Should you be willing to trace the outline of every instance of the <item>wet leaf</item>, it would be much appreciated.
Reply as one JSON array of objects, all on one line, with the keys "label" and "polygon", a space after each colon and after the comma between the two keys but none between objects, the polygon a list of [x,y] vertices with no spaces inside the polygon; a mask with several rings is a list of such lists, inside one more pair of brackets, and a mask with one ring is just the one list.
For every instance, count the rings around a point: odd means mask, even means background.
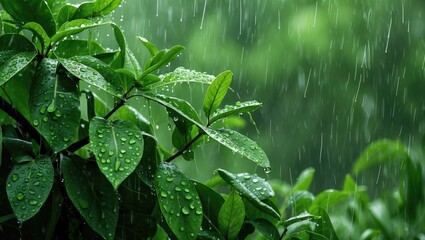
[{"label": "wet leaf", "polygon": [[258,199],[263,200],[274,196],[275,194],[269,183],[264,179],[257,176],[257,174],[241,173],[240,173],[236,175],[237,180],[254,194]]},{"label": "wet leaf", "polygon": [[265,213],[277,219],[281,219],[279,213],[275,211],[272,207],[263,202],[249,189],[243,184],[240,181],[237,176],[225,170],[221,169],[217,169],[216,171],[223,180],[235,188],[235,190],[240,193],[242,197],[246,199],[256,207],[263,211]]},{"label": "wet leaf", "polygon": [[232,115],[244,113],[249,112],[251,112],[261,107],[263,105],[262,104],[256,101],[249,101],[241,103],[239,102],[234,105],[227,105],[222,109],[218,110],[212,114],[210,121],[210,123],[216,122],[216,121],[227,117]]},{"label": "wet leaf", "polygon": [[62,6],[59,11],[56,18],[57,23],[56,21],[57,26],[59,29],[63,29],[62,25],[67,22],[71,21],[73,15],[77,9],[77,7],[73,5],[69,4],[65,4],[67,5]]},{"label": "wet leaf", "polygon": [[114,239],[115,231],[118,219],[119,207],[118,196],[108,181],[99,171],[96,167],[90,165],[84,160],[77,157],[70,158],[64,157],[61,162],[61,169],[63,173],[65,187],[68,195],[75,207],[90,227],[104,238],[107,239]]},{"label": "wet leaf", "polygon": [[326,209],[328,209],[343,201],[347,199],[351,196],[350,192],[341,191],[330,189],[328,189],[318,194],[313,201],[310,207],[309,212],[314,214],[316,213],[311,210],[318,207],[320,207]]},{"label": "wet leaf", "polygon": [[218,223],[219,213],[222,206],[225,201],[221,195],[212,189],[203,184],[199,182],[193,181],[199,195],[201,202],[203,210],[203,214],[205,219],[202,225],[204,229],[213,229],[211,228],[218,229]]},{"label": "wet leaf", "polygon": [[29,101],[30,117],[33,125],[47,141],[54,151],[57,152],[66,148],[78,139],[78,131],[80,124],[79,120],[81,116],[79,95],[77,85],[71,80],[62,75],[59,75],[55,72],[59,61],[45,58],[40,64],[35,74],[35,78],[30,92]]},{"label": "wet leaf", "polygon": [[291,207],[293,210],[294,214],[299,214],[304,212],[308,210],[312,203],[314,199],[314,195],[310,192],[309,191],[301,190],[302,191],[297,191],[292,194],[289,198],[287,203],[287,207]]},{"label": "wet leaf", "polygon": [[140,131],[148,133],[152,132],[152,127],[150,124],[149,120],[136,109],[133,107],[129,105],[125,105],[115,112],[109,119],[110,120],[124,120],[132,122],[132,123],[138,127]]},{"label": "wet leaf", "polygon": [[184,175],[177,166],[167,163],[162,163],[157,170],[154,183],[161,212],[169,227],[178,239],[196,239],[202,223],[202,206],[196,188],[191,180]]},{"label": "wet leaf", "polygon": [[225,129],[216,130],[209,128],[204,127],[202,128],[207,135],[219,143],[228,148],[236,153],[238,153],[252,161],[258,165],[266,169],[270,169],[270,164],[268,159],[266,155],[262,149],[252,140],[245,136],[233,130]]},{"label": "wet leaf", "polygon": [[2,85],[8,81],[17,74],[30,64],[36,55],[36,53],[34,52],[20,52],[10,57],[0,68],[0,85]]},{"label": "wet leaf", "polygon": [[56,55],[62,58],[70,58],[76,56],[93,55],[103,53],[106,51],[97,43],[95,42],[88,43],[90,42],[86,40],[78,40],[74,39],[72,40],[65,40],[61,41],[57,44],[55,49],[54,51]]},{"label": "wet leaf", "polygon": [[169,49],[164,51],[164,50],[157,53],[157,54],[152,58],[157,60],[151,64],[146,68],[145,69],[139,77],[138,80],[139,81],[149,74],[156,70],[157,70],[169,63],[177,57],[177,55],[181,53],[184,49],[184,47],[179,45],[176,45]]},{"label": "wet leaf", "polygon": [[122,96],[122,90],[107,80],[105,78],[101,73],[91,67],[73,60],[67,59],[59,59],[60,63],[74,76],[81,79],[89,84],[99,88],[115,96],[120,97]]},{"label": "wet leaf", "polygon": [[92,2],[85,2],[80,5],[79,6],[75,12],[73,16],[73,19],[89,18],[92,18],[106,15],[110,13],[120,5],[122,0],[96,0]]},{"label": "wet leaf", "polygon": [[198,126],[202,128],[203,127],[202,122],[199,117],[195,109],[186,101],[185,100],[173,97],[169,97],[164,95],[158,94],[154,95],[145,93],[147,94],[142,94],[142,96],[148,99],[156,102],[174,111],[182,117],[183,117]]},{"label": "wet leaf", "polygon": [[41,25],[35,22],[30,22],[21,27],[24,29],[30,30],[39,40],[41,44],[42,48],[41,53],[45,53],[45,52],[49,47],[50,43],[50,39],[48,35],[45,31]]},{"label": "wet leaf", "polygon": [[58,14],[61,8],[66,4],[67,0],[45,0],[49,7],[49,8],[55,18]]},{"label": "wet leaf", "polygon": [[297,222],[314,219],[318,220],[321,217],[313,215],[305,211],[298,215],[290,218],[286,220],[283,222],[283,226],[288,227],[288,226]]},{"label": "wet leaf", "polygon": [[135,170],[141,159],[144,147],[144,142],[139,129],[132,123],[128,121],[118,120],[111,122],[109,122],[102,118],[96,117],[90,121],[89,133],[91,148],[96,158],[96,161],[100,170],[112,184],[115,189]]},{"label": "wet leaf", "polygon": [[280,236],[278,231],[276,227],[270,222],[267,220],[263,219],[259,218],[261,219],[257,219],[250,221],[247,222],[250,223],[265,237],[270,240],[278,240]]},{"label": "wet leaf", "polygon": [[404,147],[400,142],[385,139],[383,140],[377,141],[373,143],[367,147],[356,161],[354,166],[353,171],[356,174],[372,166],[382,163],[393,161],[402,160],[402,161],[406,159],[408,155]]},{"label": "wet leaf", "polygon": [[13,19],[21,25],[30,22],[35,22],[42,26],[46,33],[50,36],[54,35],[56,31],[56,25],[52,14],[47,4],[44,0],[16,0],[12,1],[8,0],[0,0],[0,2],[4,10],[13,17]]},{"label": "wet leaf", "polygon": [[[32,42],[28,40],[25,36],[18,34],[4,34],[0,36],[0,52],[7,52],[11,51],[16,54],[18,52],[34,52],[37,50],[36,49]],[[4,61],[0,61],[0,63],[4,63]]]},{"label": "wet leaf", "polygon": [[191,83],[210,84],[215,78],[214,76],[206,73],[203,73],[192,70],[186,69],[182,67],[177,67],[173,72],[167,73],[158,77],[154,81],[147,77],[150,75],[148,75],[142,79],[141,79],[143,87],[156,83],[159,83],[149,87],[148,89],[153,89],[166,87],[170,84],[183,83]]},{"label": "wet leaf", "polygon": [[51,161],[49,157],[44,156],[39,158],[35,159],[28,163],[20,165],[15,165],[10,172],[7,181],[6,191],[11,206],[18,220],[23,222],[33,217],[40,209],[48,197],[52,187],[54,178],[54,170]]},{"label": "wet leaf", "polygon": [[67,22],[66,22],[60,27],[58,31],[55,35],[51,37],[51,40],[52,44],[55,44],[66,37],[77,34],[87,29],[109,24],[111,23],[103,22],[94,22],[90,20],[84,19],[76,19],[78,20],[74,20]]},{"label": "wet leaf", "polygon": [[158,54],[158,50],[154,44],[150,42],[146,39],[140,36],[137,37],[146,48],[149,52],[151,55],[152,56],[156,55],[157,52]]},{"label": "wet leaf", "polygon": [[217,109],[223,100],[230,86],[232,79],[232,72],[230,71],[226,71],[221,73],[216,77],[208,88],[206,92],[203,104],[203,109],[208,119],[210,119],[211,114]]},{"label": "wet leaf", "polygon": [[218,220],[218,224],[220,231],[225,237],[227,239],[232,240],[236,238],[243,225],[245,216],[245,212],[244,205],[240,196],[236,191],[232,191],[227,198],[221,208],[219,213]]},{"label": "wet leaf", "polygon": [[293,191],[309,190],[311,183],[314,177],[315,171],[313,168],[308,168],[304,170],[303,170],[297,180],[293,188]]}]

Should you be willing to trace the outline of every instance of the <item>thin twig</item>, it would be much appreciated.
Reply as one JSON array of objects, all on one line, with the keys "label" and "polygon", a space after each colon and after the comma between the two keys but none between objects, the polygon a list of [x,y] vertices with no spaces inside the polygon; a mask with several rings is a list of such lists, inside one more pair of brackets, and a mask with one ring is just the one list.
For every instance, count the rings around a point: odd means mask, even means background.
[{"label": "thin twig", "polygon": [[165,160],[165,162],[170,162],[181,155],[190,148],[192,144],[204,134],[204,132],[200,132],[189,142],[181,149],[177,152]]}]

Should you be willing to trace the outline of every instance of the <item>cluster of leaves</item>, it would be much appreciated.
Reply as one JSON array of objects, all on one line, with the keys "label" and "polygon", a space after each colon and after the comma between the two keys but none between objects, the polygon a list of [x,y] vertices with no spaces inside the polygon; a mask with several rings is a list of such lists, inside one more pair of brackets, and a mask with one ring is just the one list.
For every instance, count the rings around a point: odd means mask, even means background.
[{"label": "cluster of leaves", "polygon": [[[342,239],[423,239],[425,230],[423,218],[425,212],[424,197],[424,180],[422,174],[423,165],[411,158],[409,152],[400,142],[385,139],[374,142],[366,148],[356,161],[353,168],[353,174],[357,180],[362,182],[368,179],[373,179],[369,186],[379,186],[374,195],[370,195],[371,190],[364,185],[359,185],[351,175],[347,174],[341,190],[328,189],[315,195],[308,190],[314,178],[314,169],[310,168],[303,171],[293,185],[277,180],[272,180],[272,185],[281,204],[280,210],[284,219],[285,213],[291,217],[282,223],[286,229],[286,236],[291,236],[296,239],[326,239],[319,235],[328,236],[332,239],[337,239],[337,236]],[[373,176],[367,176],[369,171]],[[329,224],[332,219],[333,225]],[[379,191],[382,195],[377,194]]]},{"label": "cluster of leaves", "polygon": [[[253,141],[234,130],[222,128],[220,122],[227,117],[253,111],[262,105],[253,100],[219,108],[233,80],[230,70],[214,76],[179,68],[170,73],[158,77],[157,72],[183,51],[182,45],[160,50],[144,38],[137,37],[152,55],[142,68],[127,45],[126,40],[119,26],[102,18],[121,4],[121,0],[98,0],[77,5],[68,4],[63,0],[0,0],[1,5],[0,68],[1,150],[0,187],[1,191],[0,230],[5,238],[15,237],[80,239],[100,236],[106,239],[159,237],[182,239],[242,239],[256,229],[273,240],[281,237],[274,223],[280,222],[280,214],[272,200],[274,192],[266,181],[254,174],[233,174],[224,170],[218,170],[218,175],[233,189],[223,196],[206,185],[188,178],[172,161],[181,156],[188,161],[194,159],[194,148],[212,140],[247,158],[269,173],[270,169],[269,161],[263,150]],[[143,99],[148,102],[153,102],[165,108],[174,125],[171,137],[174,149],[168,150],[157,141],[151,124],[136,107],[128,104],[130,99]],[[164,93],[163,88],[180,82],[208,84],[202,107],[204,113],[201,117],[188,101]],[[115,51],[107,50],[89,36],[85,41],[73,36],[100,26],[112,27],[119,49]],[[111,100],[115,103],[110,109],[106,103]]]}]

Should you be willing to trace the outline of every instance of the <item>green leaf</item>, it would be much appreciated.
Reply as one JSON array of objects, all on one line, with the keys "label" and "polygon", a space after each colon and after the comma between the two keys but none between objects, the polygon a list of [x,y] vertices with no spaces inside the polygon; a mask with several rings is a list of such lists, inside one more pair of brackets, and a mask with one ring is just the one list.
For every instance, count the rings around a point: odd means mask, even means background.
[{"label": "green leaf", "polygon": [[297,222],[314,219],[318,220],[321,217],[313,215],[305,211],[300,214],[296,216],[292,217],[288,219],[283,222],[283,226],[288,227],[288,226],[293,224]]},{"label": "green leaf", "polygon": [[30,64],[36,55],[36,53],[34,52],[20,52],[10,57],[10,59],[3,64],[0,68],[0,86],[4,84]]},{"label": "green leaf", "polygon": [[74,40],[65,40],[61,41],[57,44],[55,49],[54,51],[56,55],[62,58],[70,58],[75,56],[94,55],[98,54],[105,53],[105,51],[102,46],[101,46],[96,42],[92,42],[90,43],[86,40],[78,40],[72,39]]},{"label": "green leaf", "polygon": [[232,240],[236,238],[243,225],[245,216],[245,212],[244,205],[240,196],[236,191],[232,191],[227,198],[221,208],[219,214],[218,219],[218,223],[220,231],[227,239]]},{"label": "green leaf", "polygon": [[[174,46],[170,49],[166,50],[163,56],[160,57],[158,61],[144,70],[141,75],[138,79],[139,81],[145,77],[147,75],[167,64],[176,58],[178,54],[182,52],[184,49],[184,47],[179,45],[175,45],[177,46]],[[162,52],[163,51],[159,52],[158,53],[158,54]]]},{"label": "green leaf", "polygon": [[264,236],[268,239],[273,240],[278,240],[280,236],[278,231],[276,227],[270,222],[267,220],[263,219],[259,218],[261,219],[257,219],[250,221],[247,222],[250,223]]},{"label": "green leaf", "polygon": [[210,121],[210,123],[216,122],[216,121],[227,117],[232,115],[239,114],[247,112],[251,112],[261,107],[263,105],[262,104],[256,101],[249,101],[245,102],[241,102],[243,103],[238,102],[234,105],[226,105],[224,108],[217,111],[212,114]]},{"label": "green leaf", "polygon": [[18,220],[22,222],[32,218],[40,209],[48,197],[52,187],[54,178],[54,171],[50,157],[43,156],[23,165],[15,165],[10,172],[7,181],[7,185],[6,189],[8,198],[11,206]]},{"label": "green leaf", "polygon": [[153,43],[150,42],[146,39],[140,36],[136,37],[138,38],[150,53],[152,57],[158,53],[158,50]]},{"label": "green leaf", "polygon": [[217,76],[208,88],[206,92],[203,104],[203,109],[208,119],[210,119],[211,114],[216,110],[221,103],[225,96],[226,95],[231,83],[232,79],[232,72],[230,71],[225,71],[223,72]]},{"label": "green leaf", "polygon": [[63,174],[65,187],[67,193],[73,204],[90,227],[104,238],[107,239],[114,239],[115,231],[118,219],[118,213],[119,203],[117,194],[104,176],[99,171],[96,167],[90,165],[84,160],[75,156],[72,159],[64,156],[61,162],[61,169]]},{"label": "green leaf", "polygon": [[405,201],[408,216],[413,220],[416,216],[418,212],[418,208],[420,207],[424,200],[424,192],[422,172],[422,168],[420,164],[415,164],[410,159],[406,162],[405,169],[405,176],[407,181],[407,186],[404,187],[404,192],[402,185],[405,184],[400,184],[402,196]]},{"label": "green leaf", "polygon": [[277,219],[281,219],[279,213],[275,211],[272,207],[263,202],[249,189],[243,184],[240,182],[236,175],[233,174],[225,170],[221,169],[216,169],[217,172],[223,180],[235,188],[236,191],[240,193],[242,197],[246,199],[256,207],[258,208],[269,215]]},{"label": "green leaf", "polygon": [[233,151],[240,154],[245,157],[254,162],[258,165],[262,167],[266,170],[270,169],[270,164],[268,159],[266,155],[262,149],[252,140],[241,134],[233,130],[224,129],[216,130],[210,128],[202,127],[206,134],[219,143]]},{"label": "green leaf", "polygon": [[143,87],[153,84],[158,82],[159,83],[151,87],[148,89],[153,89],[165,87],[170,84],[183,83],[191,83],[210,84],[215,78],[215,76],[204,73],[199,72],[192,70],[186,69],[182,67],[178,67],[172,72],[164,74],[159,76],[159,79],[155,79],[155,81],[153,81],[147,76],[140,80]]},{"label": "green leaf", "polygon": [[205,219],[207,219],[203,221],[203,228],[206,229],[218,228],[218,224],[219,214],[221,208],[224,202],[225,201],[221,195],[212,189],[199,182],[193,181],[199,195],[203,210],[203,214]]},{"label": "green leaf", "polygon": [[312,220],[315,222],[316,227],[314,228],[314,232],[315,234],[319,234],[325,237],[320,239],[332,239],[337,240],[339,239],[333,227],[332,222],[326,210],[318,206],[314,207],[315,208],[310,209],[311,211],[317,213],[317,215],[321,217],[320,218],[316,218]]},{"label": "green leaf", "polygon": [[152,127],[150,124],[149,120],[144,116],[136,109],[130,105],[126,105],[121,107],[108,119],[113,120],[124,120],[132,122],[133,124],[137,126],[140,131],[145,132],[147,133],[152,132]]},{"label": "green leaf", "polygon": [[55,18],[58,14],[61,8],[65,5],[67,1],[65,0],[45,0],[49,7],[49,8]]},{"label": "green leaf", "polygon": [[[95,69],[91,67],[76,61],[68,59],[59,59],[60,63],[66,68],[66,70],[76,77],[86,82],[91,85],[95,86],[115,96],[120,97],[122,96],[122,90],[113,84],[108,81],[100,72]],[[104,66],[99,66],[99,69],[104,69]]]},{"label": "green leaf", "polygon": [[178,239],[196,239],[202,223],[202,215],[203,211],[196,188],[193,182],[184,175],[177,166],[167,163],[161,163],[157,170],[154,183],[157,195],[159,205],[162,214],[169,227]]},{"label": "green leaf", "polygon": [[[18,34],[5,34],[0,36],[0,52],[9,52],[11,51],[16,54],[16,52],[34,52],[37,50],[36,49],[32,42],[22,35]],[[0,61],[0,63],[4,63],[4,61]]]},{"label": "green leaf", "polygon": [[308,168],[304,170],[303,170],[299,176],[293,188],[292,188],[294,192],[297,191],[305,190],[309,190],[311,183],[314,177],[315,171],[313,168]]},{"label": "green leaf", "polygon": [[78,130],[80,125],[79,121],[81,116],[80,109],[80,100],[77,85],[70,79],[65,76],[56,73],[56,69],[58,64],[57,60],[45,58],[39,65],[35,74],[34,81],[30,90],[29,103],[30,117],[33,125],[46,140],[55,152],[65,149],[78,139]]},{"label": "green leaf", "polygon": [[111,23],[103,22],[94,22],[90,20],[84,19],[76,19],[78,20],[74,20],[67,22],[63,24],[55,35],[51,37],[51,41],[53,45],[54,45],[61,40],[66,37],[77,34],[87,29],[88,29],[109,24]]},{"label": "green leaf", "polygon": [[400,160],[404,160],[408,157],[407,152],[404,147],[399,141],[395,141],[384,139],[385,140],[380,140],[373,143],[367,147],[356,161],[354,166],[353,171],[356,174],[372,166],[383,163],[387,162]]},{"label": "green leaf", "polygon": [[45,31],[41,25],[35,22],[31,22],[27,23],[21,28],[29,30],[39,39],[42,48],[40,52],[44,54],[47,50],[49,47],[50,43],[50,39],[48,35]]},{"label": "green leaf", "polygon": [[322,192],[316,196],[312,203],[310,207],[309,212],[314,214],[316,213],[311,210],[318,207],[320,207],[326,209],[328,209],[345,200],[352,195],[351,194],[350,192],[340,191],[329,189]]},{"label": "green leaf", "polygon": [[13,17],[14,20],[21,25],[30,22],[35,22],[41,25],[48,35],[51,36],[55,34],[56,30],[56,25],[52,14],[47,4],[44,0],[16,0],[12,1],[8,0],[0,0],[0,2],[4,10]]},{"label": "green leaf", "polygon": [[[178,128],[175,128],[173,131],[172,136],[172,140],[173,146],[177,149],[183,149],[193,138],[190,130],[182,134]],[[183,158],[188,161],[190,161],[194,159],[194,153],[190,147],[189,149],[188,149],[182,153]]]},{"label": "green leaf", "polygon": [[83,3],[78,7],[73,16],[73,19],[90,18],[107,15],[120,5],[122,0],[96,0],[92,2],[87,2]]},{"label": "green leaf", "polygon": [[154,181],[154,175],[155,175],[160,157],[157,148],[157,144],[156,139],[152,136],[148,134],[144,133],[143,135],[144,143],[145,147],[144,148],[143,156],[140,163],[137,167],[136,169],[136,173],[141,180],[147,185],[151,187],[153,187]]},{"label": "green leaf", "polygon": [[118,187],[136,168],[139,163],[143,153],[144,143],[141,133],[137,126],[130,122],[117,120],[112,122],[109,122],[102,118],[96,117],[90,121],[89,133],[91,148],[96,158],[96,161],[101,171],[113,185],[114,189],[118,189]]},{"label": "green leaf", "polygon": [[167,96],[159,94],[153,95],[154,94],[144,93],[146,94],[141,94],[141,95],[149,100],[155,101],[156,102],[174,111],[178,114],[191,122],[201,128],[203,128],[202,122],[199,117],[195,109],[186,101],[182,99]]},{"label": "green leaf", "polygon": [[241,173],[240,173],[236,175],[236,177],[237,181],[245,187],[255,195],[258,199],[263,200],[274,196],[275,194],[269,183],[264,179],[257,176],[257,174]]},{"label": "green leaf", "polygon": [[287,202],[287,206],[285,207],[292,207],[294,214],[299,214],[308,210],[312,203],[314,199],[314,195],[310,192],[308,191],[303,190],[295,192],[291,195]]},{"label": "green leaf", "polygon": [[67,4],[60,8],[60,9],[56,19],[57,22],[56,23],[58,27],[58,28],[62,28],[62,25],[67,22],[71,21],[73,15],[77,9],[77,7],[73,5]]}]

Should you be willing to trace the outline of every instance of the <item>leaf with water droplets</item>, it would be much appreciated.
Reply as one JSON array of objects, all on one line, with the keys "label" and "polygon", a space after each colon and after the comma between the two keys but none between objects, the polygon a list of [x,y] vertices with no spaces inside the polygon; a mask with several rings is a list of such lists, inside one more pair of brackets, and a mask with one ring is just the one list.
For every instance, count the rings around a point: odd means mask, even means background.
[{"label": "leaf with water droplets", "polygon": [[56,55],[62,58],[70,58],[75,56],[94,55],[98,54],[105,53],[105,49],[97,42],[77,39],[67,39],[69,40],[64,40],[59,42],[56,46],[54,50],[55,55]]},{"label": "leaf with water droplets", "polygon": [[185,176],[177,166],[167,163],[162,163],[158,168],[156,172],[154,184],[157,193],[157,197],[161,212],[171,230],[175,234],[178,239],[196,239],[202,223],[203,211],[196,188],[193,182]]},{"label": "leaf with water droplets", "polygon": [[53,45],[66,37],[77,34],[87,29],[88,29],[105,25],[111,23],[105,22],[95,22],[90,20],[84,19],[76,19],[78,20],[74,20],[67,22],[65,22],[60,28],[55,35],[51,37],[51,41]]},{"label": "leaf with water droplets", "polygon": [[38,39],[40,41],[41,45],[42,48],[40,52],[45,54],[50,44],[50,39],[48,35],[45,31],[41,25],[35,22],[30,22],[21,27],[24,29],[30,30]]},{"label": "leaf with water droplets", "polygon": [[262,149],[257,145],[257,143],[245,136],[233,130],[225,129],[216,130],[209,128],[204,127],[202,128],[207,135],[221,144],[233,151],[240,154],[245,157],[254,162],[258,165],[268,170],[270,167],[269,159]]},{"label": "leaf with water droplets", "polygon": [[273,240],[279,240],[280,238],[279,232],[278,231],[276,227],[272,223],[265,219],[264,219],[261,218],[250,221],[249,221],[260,233],[268,239]]},{"label": "leaf with water droplets", "polygon": [[89,84],[97,87],[115,96],[120,97],[122,96],[122,89],[113,84],[103,76],[100,72],[89,66],[79,62],[73,60],[67,59],[59,59],[60,63],[65,67],[67,71],[76,77],[81,79]]},{"label": "leaf with water droplets", "polygon": [[74,158],[63,157],[61,164],[61,169],[63,173],[65,187],[68,195],[75,207],[91,228],[98,233],[104,238],[109,239],[114,239],[115,231],[118,220],[119,206],[118,196],[108,181],[99,171],[95,166],[90,165],[87,161],[76,156],[72,157]]},{"label": "leaf with water droplets", "polygon": [[37,54],[34,52],[20,52],[10,57],[0,68],[0,85],[2,85],[5,83],[31,63],[34,58]]},{"label": "leaf with water droplets", "polygon": [[114,189],[118,189],[118,187],[136,168],[142,157],[144,146],[144,142],[140,131],[135,124],[128,121],[117,120],[110,122],[102,118],[96,117],[90,121],[89,134],[92,151],[95,155],[98,166],[101,171],[113,185]]},{"label": "leaf with water droplets", "polygon": [[154,71],[159,69],[169,63],[177,57],[177,55],[181,53],[184,49],[184,47],[179,45],[175,45],[177,46],[174,46],[169,49],[159,51],[156,55],[149,59],[146,66],[145,65],[145,69],[140,76],[139,75],[138,81],[143,83],[144,82],[143,78]]},{"label": "leaf with water droplets", "polygon": [[47,141],[54,151],[57,152],[66,148],[78,139],[78,132],[80,125],[79,121],[81,116],[80,107],[80,101],[77,86],[72,80],[61,74],[56,74],[56,69],[58,64],[57,60],[45,58],[38,67],[30,93],[29,102],[30,117],[33,125]]},{"label": "leaf with water droplets", "polygon": [[219,213],[218,220],[218,224],[220,231],[227,239],[232,240],[236,238],[243,225],[245,216],[245,210],[243,202],[239,195],[236,191],[232,191],[228,196],[221,208]]},{"label": "leaf with water droplets", "polygon": [[43,156],[36,159],[32,159],[30,163],[15,165],[10,172],[7,181],[6,189],[8,198],[11,206],[16,216],[19,221],[25,221],[33,217],[40,209],[48,197],[53,185],[54,171],[50,157]]},{"label": "leaf with water droplets", "polygon": [[191,83],[210,84],[214,80],[215,76],[209,74],[183,68],[184,67],[178,67],[172,72],[161,75],[154,81],[150,81],[150,79],[145,77],[142,84],[145,89],[147,85],[149,89],[153,89],[162,88],[166,87],[171,84],[182,83]]},{"label": "leaf with water droplets", "polygon": [[4,10],[13,17],[14,20],[21,25],[30,22],[36,22],[43,27],[43,28],[48,35],[51,36],[56,32],[56,26],[54,18],[47,4],[44,0],[16,0],[12,1],[8,0],[0,0],[0,2]]},{"label": "leaf with water droplets", "polygon": [[240,193],[242,197],[249,201],[249,202],[262,211],[267,214],[277,219],[281,219],[279,213],[270,206],[260,200],[255,193],[248,188],[241,182],[237,176],[225,170],[221,169],[217,169],[216,171],[217,171],[219,175],[223,180],[229,184],[234,187],[234,189]]},{"label": "leaf with water droplets", "polygon": [[232,79],[232,72],[230,71],[224,71],[216,77],[208,88],[205,95],[203,105],[203,109],[208,119],[210,119],[211,114],[216,110],[223,100],[230,86]]},{"label": "leaf with water droplets", "polygon": [[238,182],[239,183],[243,185],[255,195],[258,199],[263,200],[274,196],[275,194],[272,188],[268,182],[265,179],[261,178],[255,174],[244,173],[240,173],[236,175]]},{"label": "leaf with water droplets", "polygon": [[210,123],[212,123],[216,121],[227,117],[232,115],[245,113],[247,112],[251,112],[261,107],[263,105],[262,104],[256,101],[248,101],[246,102],[238,102],[234,105],[227,105],[222,109],[218,110],[211,115]]},{"label": "leaf with water droplets", "polygon": [[86,18],[92,18],[106,15],[110,13],[116,8],[120,5],[122,0],[96,0],[92,2],[85,2],[80,5],[79,6],[73,16],[73,19]]}]

